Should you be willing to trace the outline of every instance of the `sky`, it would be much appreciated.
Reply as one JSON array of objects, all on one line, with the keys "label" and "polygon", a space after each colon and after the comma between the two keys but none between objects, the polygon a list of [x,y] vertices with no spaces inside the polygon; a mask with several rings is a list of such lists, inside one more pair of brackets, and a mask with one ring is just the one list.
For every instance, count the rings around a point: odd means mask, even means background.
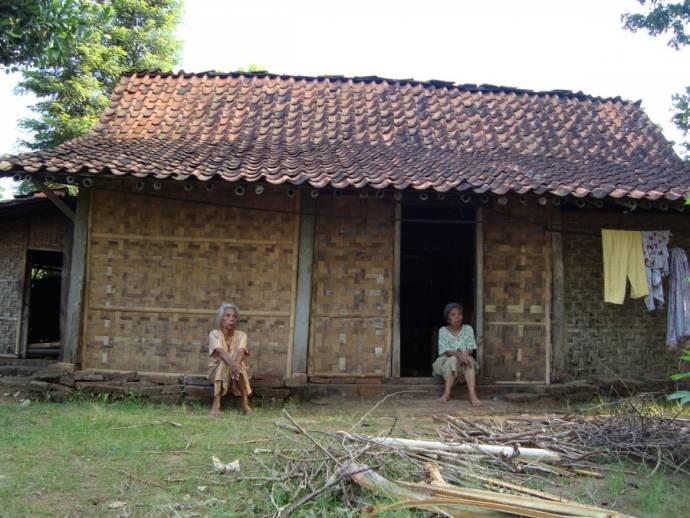
[{"label": "sky", "polygon": [[[652,120],[661,126],[668,140],[680,141],[681,136],[671,122],[671,94],[682,91],[690,82],[690,47],[678,52],[667,46],[665,37],[653,38],[642,32],[634,34],[622,29],[621,13],[639,10],[638,0],[443,0],[396,0],[287,1],[187,0],[178,34],[185,44],[179,68],[189,71],[221,70],[228,71],[254,63],[274,73],[301,75],[379,76],[396,79],[411,78],[419,80],[437,79],[459,83],[491,84],[539,90],[561,89],[585,92],[590,95],[638,100]],[[22,136],[16,121],[31,114],[28,108],[35,100],[15,93],[16,76],[0,74],[0,154],[22,151],[17,142]],[[9,181],[0,184],[9,195]]]}]

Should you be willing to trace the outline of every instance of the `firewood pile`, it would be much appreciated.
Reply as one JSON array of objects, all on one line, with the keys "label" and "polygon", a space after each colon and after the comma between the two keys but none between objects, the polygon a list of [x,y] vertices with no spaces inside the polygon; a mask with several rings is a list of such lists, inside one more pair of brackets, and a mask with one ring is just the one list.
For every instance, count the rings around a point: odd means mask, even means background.
[{"label": "firewood pile", "polygon": [[569,500],[551,492],[530,487],[530,481],[541,482],[540,486],[557,487],[561,477],[603,477],[613,461],[625,459],[647,463],[657,469],[685,471],[690,452],[690,420],[647,415],[630,407],[614,415],[589,417],[583,415],[468,419],[450,416],[438,417],[437,437],[427,438],[396,430],[396,423],[385,433],[374,436],[360,432],[371,410],[347,430],[306,429],[285,410],[283,419],[274,421],[277,448],[256,448],[252,454],[254,462],[245,463],[239,479],[250,480],[275,508],[274,517],[287,516],[303,508],[317,498],[333,499],[344,509],[373,513],[412,508],[446,516],[470,517],[483,516],[495,517],[520,516],[551,518],[567,516],[605,517],[624,517],[622,513]]}]

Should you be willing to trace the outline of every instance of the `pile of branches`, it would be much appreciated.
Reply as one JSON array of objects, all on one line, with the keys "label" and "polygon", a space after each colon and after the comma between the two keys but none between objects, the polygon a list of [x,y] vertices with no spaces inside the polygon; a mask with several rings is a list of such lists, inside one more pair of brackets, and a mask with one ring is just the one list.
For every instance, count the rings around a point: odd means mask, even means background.
[{"label": "pile of branches", "polygon": [[307,430],[283,410],[285,420],[274,420],[279,447],[254,449],[252,456],[255,461],[253,468],[245,465],[238,479],[251,481],[274,507],[274,517],[279,518],[290,515],[318,498],[326,498],[333,505],[348,510],[368,511],[373,514],[396,509],[415,508],[446,516],[472,517],[481,516],[498,517],[521,516],[540,518],[555,518],[567,516],[584,516],[596,518],[624,517],[620,513],[567,500],[557,495],[531,488],[524,484],[524,476],[536,477],[539,472],[573,476],[594,476],[593,465],[584,460],[589,451],[561,444],[555,449],[557,438],[541,446],[539,438],[549,434],[542,420],[539,433],[531,422],[521,433],[514,421],[509,430],[498,425],[445,417],[439,432],[443,441],[392,437],[395,422],[386,435],[371,436],[356,433],[368,412],[347,431]]},{"label": "pile of branches", "polygon": [[[558,467],[536,463],[523,467],[526,472],[538,470],[550,473],[596,475],[597,464],[592,462],[602,459],[620,461],[624,459],[653,465],[655,470],[662,466],[672,472],[689,472],[687,464],[690,457],[690,420],[658,415],[651,407],[637,404],[630,399],[619,404],[616,413],[608,416],[597,415],[589,417],[580,415],[552,416],[541,418],[524,417],[505,419],[470,420],[448,416],[439,420],[443,423],[438,433],[444,441],[495,444],[520,448],[526,447],[543,448],[560,454],[561,460]],[[498,459],[489,462],[514,474],[522,471],[518,463],[507,464]]]}]

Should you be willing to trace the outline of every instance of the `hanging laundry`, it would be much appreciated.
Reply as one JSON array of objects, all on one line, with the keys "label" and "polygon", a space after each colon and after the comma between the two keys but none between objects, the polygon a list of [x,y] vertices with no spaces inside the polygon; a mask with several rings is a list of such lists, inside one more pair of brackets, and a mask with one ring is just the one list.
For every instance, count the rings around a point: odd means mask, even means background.
[{"label": "hanging laundry", "polygon": [[626,278],[631,281],[631,298],[646,297],[649,293],[646,276],[644,255],[642,247],[641,231],[627,231],[602,229],[602,239],[604,274],[604,301],[617,304],[622,304],[625,298],[626,286]]},{"label": "hanging laundry", "polygon": [[655,309],[655,299],[663,305],[664,301],[662,278],[669,275],[669,256],[668,245],[670,238],[670,231],[641,231],[647,281],[649,293],[644,300],[647,309],[651,311]]},{"label": "hanging laundry", "polygon": [[690,342],[690,269],[685,251],[677,247],[671,249],[669,298],[667,328],[667,344],[671,349],[681,346],[686,342]]}]

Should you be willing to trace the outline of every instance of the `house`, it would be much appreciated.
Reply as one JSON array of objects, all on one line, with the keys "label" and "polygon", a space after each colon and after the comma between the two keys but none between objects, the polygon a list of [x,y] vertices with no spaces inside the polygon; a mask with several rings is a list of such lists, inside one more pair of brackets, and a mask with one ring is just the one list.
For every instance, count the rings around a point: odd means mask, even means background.
[{"label": "house", "polygon": [[[478,336],[481,381],[528,384],[607,373],[662,376],[675,369],[678,355],[665,346],[666,311],[648,312],[640,299],[617,305],[603,303],[601,228],[673,231],[673,244],[690,249],[690,227],[684,200],[690,193],[690,166],[681,160],[637,103],[564,91],[539,92],[503,87],[389,79],[174,72],[134,73],[121,78],[99,123],[88,136],[0,162],[0,174],[42,182],[57,178],[80,187],[74,225],[68,315],[62,358],[90,369],[202,374],[206,369],[207,339],[218,304],[232,301],[241,307],[241,327],[249,334],[253,375],[281,379],[430,377],[435,335],[444,303],[460,301]],[[1,242],[17,246],[21,238],[5,223]],[[16,259],[15,250],[3,249],[3,264]]]},{"label": "house", "polygon": [[[0,356],[37,357],[58,357],[62,348],[63,332],[66,325],[66,303],[68,290],[72,227],[68,219],[44,193],[37,192],[0,202]],[[73,202],[64,188],[49,192],[67,212],[72,211]]]}]

